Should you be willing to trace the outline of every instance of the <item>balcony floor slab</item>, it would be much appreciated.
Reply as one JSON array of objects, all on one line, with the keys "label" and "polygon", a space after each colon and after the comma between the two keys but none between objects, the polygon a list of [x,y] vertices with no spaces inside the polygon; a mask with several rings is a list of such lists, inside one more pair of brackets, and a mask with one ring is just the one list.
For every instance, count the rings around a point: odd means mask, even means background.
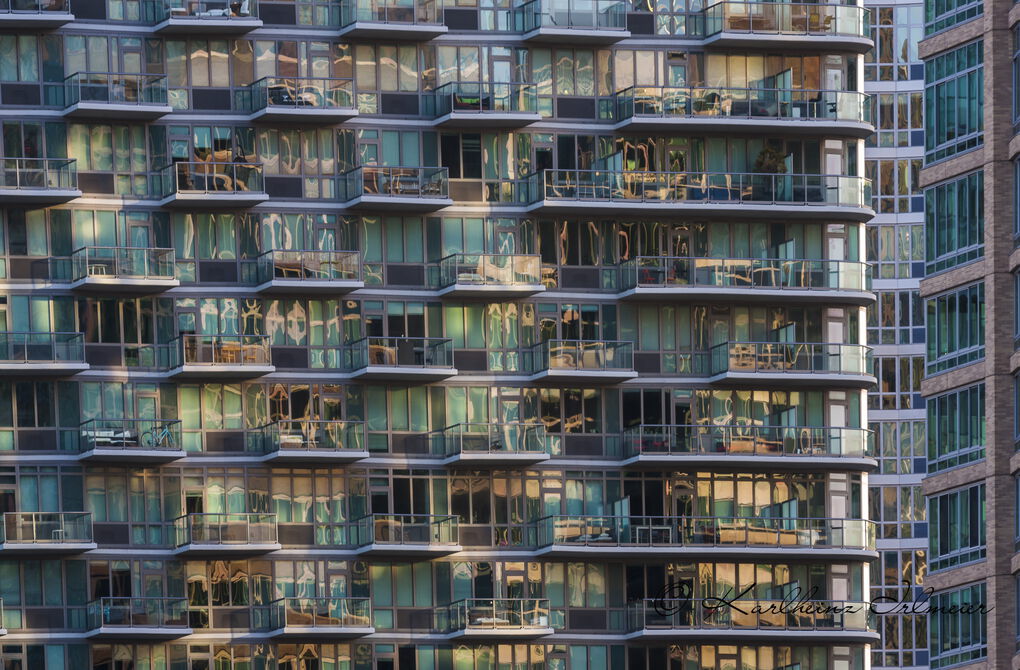
[{"label": "balcony floor slab", "polygon": [[63,113],[65,117],[72,118],[102,119],[147,120],[156,120],[170,113],[174,110],[168,105],[150,104],[124,104],[100,102],[86,102],[76,103],[66,108]]}]

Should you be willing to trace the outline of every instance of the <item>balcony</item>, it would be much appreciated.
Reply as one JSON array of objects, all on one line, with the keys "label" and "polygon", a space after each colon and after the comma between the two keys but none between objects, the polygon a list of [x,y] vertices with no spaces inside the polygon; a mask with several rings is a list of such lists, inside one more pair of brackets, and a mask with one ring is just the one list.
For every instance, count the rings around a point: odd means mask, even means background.
[{"label": "balcony", "polygon": [[173,520],[174,547],[173,554],[181,557],[228,556],[232,557],[264,554],[281,549],[277,533],[277,519],[275,514],[249,513],[192,513]]},{"label": "balcony", "polygon": [[170,342],[170,354],[169,377],[196,379],[249,379],[274,372],[275,368],[272,364],[268,337],[260,335],[208,335],[186,334],[176,338]]},{"label": "balcony", "polygon": [[54,29],[72,22],[75,18],[70,9],[70,0],[0,0],[0,29],[6,30],[23,29]]},{"label": "balcony", "polygon": [[272,464],[340,464],[353,462],[370,457],[366,447],[365,423],[336,420],[324,420],[302,419],[277,421],[263,426],[259,432],[250,433],[249,450],[263,454],[262,461]]},{"label": "balcony", "polygon": [[641,86],[627,88],[615,94],[617,129],[634,130],[721,132],[773,132],[780,127],[787,134],[833,134],[865,138],[874,131],[871,121],[871,104],[868,95],[857,91],[712,87],[661,87]]},{"label": "balcony", "polygon": [[192,634],[188,618],[188,602],[186,598],[140,597],[103,597],[88,603],[86,614],[87,621],[85,637],[94,640],[128,639],[139,640],[171,640]]},{"label": "balcony", "polygon": [[815,220],[819,218],[865,221],[872,217],[870,180],[856,176],[750,173],[665,172],[603,170],[544,170],[524,178],[520,189],[528,210],[551,214],[568,212],[583,213],[615,213],[718,217],[746,216],[751,217],[782,217]]},{"label": "balcony", "polygon": [[358,115],[352,79],[305,77],[265,77],[254,82],[249,86],[250,106],[251,112],[248,118],[252,121],[332,124],[341,123]]},{"label": "balcony", "polygon": [[470,598],[455,602],[445,607],[440,607],[437,612],[437,628],[446,633],[449,638],[461,640],[477,638],[481,639],[526,640],[553,634],[549,613],[550,606],[548,599],[526,599],[508,598],[490,599]]},{"label": "balcony", "polygon": [[160,169],[158,177],[160,192],[160,206],[176,208],[190,208],[251,207],[270,199],[264,188],[262,163],[180,161]]},{"label": "balcony", "polygon": [[873,522],[856,519],[705,517],[596,516],[558,515],[540,519],[529,528],[529,538],[536,548],[536,555],[570,556],[635,557],[729,556],[764,555],[778,556],[794,554],[800,557],[854,557],[864,560],[877,558],[875,546],[875,526]]},{"label": "balcony", "polygon": [[411,383],[442,380],[456,375],[457,371],[453,366],[453,351],[452,340],[444,338],[406,337],[367,337],[349,344],[344,350],[344,367],[351,371],[352,378],[375,381],[396,381]]},{"label": "balcony", "polygon": [[370,554],[374,556],[441,556],[460,552],[458,517],[445,515],[376,514],[372,514],[354,521],[351,528],[351,536],[358,555]]},{"label": "balcony", "polygon": [[836,4],[749,2],[724,1],[705,7],[704,12],[706,46],[795,49],[812,47],[866,54],[873,46],[870,36],[870,12],[861,6],[850,4]]},{"label": "balcony", "polygon": [[103,462],[159,465],[185,457],[181,439],[181,421],[163,421],[156,419],[119,419],[91,419],[81,424],[79,430],[79,460],[85,462]]},{"label": "balcony", "polygon": [[58,205],[80,197],[82,193],[78,188],[76,165],[75,159],[55,158],[29,158],[1,157],[0,162],[0,205]]},{"label": "balcony", "polygon": [[431,212],[454,204],[449,194],[448,168],[425,167],[361,166],[342,174],[338,179],[338,191],[346,209],[382,211]]},{"label": "balcony", "polygon": [[427,41],[447,33],[449,29],[443,23],[443,6],[439,0],[342,0],[340,10],[340,29],[339,36],[352,38]]},{"label": "balcony", "polygon": [[530,373],[532,382],[558,382],[610,384],[638,377],[633,364],[633,346],[631,342],[595,340],[547,340],[521,352],[522,368]]},{"label": "balcony", "polygon": [[426,105],[425,115],[433,117],[433,125],[472,128],[519,128],[541,120],[537,105],[537,91],[534,83],[458,82],[445,83],[438,87],[428,96],[424,98]]},{"label": "balcony", "polygon": [[361,253],[357,251],[308,250],[271,250],[263,253],[256,260],[257,283],[256,292],[268,294],[280,293],[327,295],[343,295],[364,286]]},{"label": "balcony", "polygon": [[434,281],[440,296],[459,297],[508,298],[519,298],[533,296],[546,290],[541,281],[541,259],[539,255],[527,254],[469,254],[457,253],[439,260]]},{"label": "balcony", "polygon": [[477,467],[493,465],[532,465],[550,459],[550,442],[541,423],[459,423],[429,434],[431,454],[444,458],[443,464]]},{"label": "balcony", "polygon": [[867,429],[839,427],[781,426],[744,424],[728,425],[705,424],[691,425],[662,425],[644,424],[624,431],[622,438],[623,466],[680,467],[718,466],[727,462],[738,468],[815,469],[825,467],[836,469],[869,469],[875,466],[874,448]]},{"label": "balcony", "polygon": [[0,553],[8,555],[54,555],[77,554],[89,551],[98,547],[93,537],[93,525],[91,513],[81,512],[9,512],[3,514],[3,537],[0,543]]},{"label": "balcony", "polygon": [[372,623],[370,602],[368,598],[336,597],[311,598],[305,597],[289,597],[276,600],[265,606],[256,606],[253,611],[253,628],[267,638],[282,640],[290,639],[309,640],[351,639],[375,633]]},{"label": "balcony", "polygon": [[72,118],[155,120],[173,111],[168,102],[167,79],[165,75],[151,74],[95,72],[77,72],[64,79],[64,116]]},{"label": "balcony", "polygon": [[726,342],[710,348],[710,381],[758,384],[767,383],[790,383],[803,386],[844,387],[870,387],[876,383],[872,370],[872,353],[869,347],[855,344],[782,342]]},{"label": "balcony", "polygon": [[155,294],[180,285],[175,275],[175,250],[170,248],[87,246],[74,251],[71,256],[71,289],[89,293],[142,294]]},{"label": "balcony", "polygon": [[620,265],[620,300],[659,300],[671,298],[747,301],[751,296],[769,297],[784,302],[810,302],[866,305],[874,301],[868,264],[854,261],[752,258],[724,258],[641,256]]},{"label": "balcony", "polygon": [[31,377],[72,375],[89,369],[89,364],[85,362],[84,337],[82,333],[59,332],[0,332],[0,376],[22,376]]},{"label": "balcony", "polygon": [[789,643],[794,635],[799,643],[822,640],[844,642],[877,642],[880,638],[874,630],[870,604],[866,602],[825,601],[803,600],[788,596],[786,600],[732,600],[728,598],[662,598],[639,600],[628,605],[628,639],[646,641],[674,641],[680,638],[696,637],[702,640],[732,641],[741,643],[773,641]]},{"label": "balcony", "polygon": [[153,25],[153,32],[157,34],[174,35],[203,35],[234,36],[243,35],[262,26],[262,21],[258,18],[257,0],[149,0],[143,7],[146,17]]},{"label": "balcony", "polygon": [[514,29],[523,34],[522,40],[529,42],[565,45],[610,45],[630,37],[630,33],[627,29],[627,4],[616,0],[531,0],[512,10]]}]

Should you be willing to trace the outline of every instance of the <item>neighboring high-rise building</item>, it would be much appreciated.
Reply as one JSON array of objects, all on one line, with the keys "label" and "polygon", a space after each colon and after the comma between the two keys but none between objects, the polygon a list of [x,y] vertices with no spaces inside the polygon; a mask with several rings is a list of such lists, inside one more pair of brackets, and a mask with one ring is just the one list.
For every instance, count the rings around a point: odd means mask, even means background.
[{"label": "neighboring high-rise building", "polygon": [[[869,509],[882,510],[883,575],[920,573],[920,511],[910,497],[919,417],[890,413],[918,409],[916,353],[917,201],[910,188],[916,70],[909,53],[863,59],[872,46],[865,8],[854,4],[533,0],[525,3],[413,0],[0,0],[0,477],[2,670],[663,670],[868,670],[878,636],[867,607],[877,550]],[[874,385],[869,333],[881,351],[882,388],[873,396],[882,460],[881,503],[870,503],[869,389]],[[865,179],[865,141],[873,130],[864,80],[877,71],[881,130],[873,153],[880,192]],[[864,251],[873,202],[879,205],[878,312],[869,326],[873,294]],[[886,632],[882,665],[919,665],[917,643],[894,643]],[[887,485],[900,501],[900,519],[885,518]],[[888,11],[896,27],[918,10],[904,3]],[[903,632],[917,623],[888,616]]]}]

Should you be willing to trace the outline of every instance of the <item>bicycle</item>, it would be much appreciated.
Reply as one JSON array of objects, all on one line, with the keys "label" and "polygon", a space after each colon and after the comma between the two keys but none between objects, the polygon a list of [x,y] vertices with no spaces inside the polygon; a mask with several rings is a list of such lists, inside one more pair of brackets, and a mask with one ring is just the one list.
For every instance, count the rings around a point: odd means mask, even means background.
[{"label": "bicycle", "polygon": [[155,448],[164,448],[173,449],[176,445],[176,439],[168,424],[164,424],[159,430],[155,429],[147,431],[142,434],[142,442],[145,446]]}]

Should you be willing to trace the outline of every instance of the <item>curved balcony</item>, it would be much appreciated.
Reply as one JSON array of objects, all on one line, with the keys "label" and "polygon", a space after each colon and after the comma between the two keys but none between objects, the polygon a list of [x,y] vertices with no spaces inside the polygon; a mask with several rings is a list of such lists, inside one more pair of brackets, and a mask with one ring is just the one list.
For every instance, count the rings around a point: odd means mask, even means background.
[{"label": "curved balcony", "polygon": [[258,10],[257,0],[147,0],[143,7],[147,19],[154,25],[153,32],[159,34],[210,35],[243,35],[264,25],[258,17]]},{"label": "curved balcony", "polygon": [[723,556],[797,555],[803,557],[852,557],[862,560],[877,558],[875,551],[875,527],[873,522],[856,519],[799,518],[689,517],[556,515],[540,519],[529,527],[529,539],[536,548],[536,555],[624,557],[642,557],[646,556],[675,557],[695,555]]},{"label": "curved balcony", "polygon": [[705,33],[705,45],[724,47],[786,48],[791,49],[816,47],[837,51],[851,51],[864,54],[874,46],[870,38],[870,12],[861,6],[852,4],[741,2],[727,0],[710,5],[704,9]]},{"label": "curved balcony", "polygon": [[547,340],[521,352],[522,369],[530,373],[532,382],[562,382],[608,384],[627,380],[639,376],[634,369],[632,342],[597,340]]},{"label": "curved balcony", "polygon": [[142,597],[104,597],[87,603],[85,638],[96,640],[121,639],[150,640],[170,640],[192,634],[188,616],[188,600],[184,598]]},{"label": "curved balcony", "polygon": [[270,198],[265,191],[263,177],[263,165],[259,163],[200,161],[178,161],[159,170],[158,181],[161,199],[160,206],[177,208],[236,207],[249,207],[266,201]]},{"label": "curved balcony", "polygon": [[401,381],[407,383],[440,380],[455,376],[457,371],[453,366],[453,353],[452,340],[447,338],[405,337],[366,337],[352,343],[344,349],[344,367],[351,372],[352,378],[377,381]]},{"label": "curved balcony", "polygon": [[170,342],[169,352],[170,358],[168,377],[203,379],[248,379],[274,372],[276,367],[272,366],[268,335],[210,335],[189,334],[179,336]]},{"label": "curved balcony", "polygon": [[249,433],[249,450],[264,454],[261,460],[273,464],[310,464],[349,463],[370,457],[366,447],[365,423],[337,420],[299,419],[277,421],[264,426],[257,432]]},{"label": "curved balcony", "polygon": [[615,93],[617,129],[674,131],[735,132],[739,131],[773,133],[780,129],[787,134],[813,134],[838,135],[867,138],[873,131],[869,95],[855,91],[759,88],[637,86],[624,89]]},{"label": "curved balcony", "polygon": [[459,525],[457,517],[448,515],[371,514],[352,522],[351,536],[358,555],[401,556],[441,556],[459,552],[462,548],[459,543]]},{"label": "curved balcony", "polygon": [[534,423],[459,423],[429,434],[430,449],[432,454],[442,457],[445,465],[461,465],[475,467],[491,465],[529,465],[548,460],[550,456],[550,442],[542,424]]},{"label": "curved balcony", "polygon": [[677,172],[601,170],[546,170],[525,177],[520,190],[530,212],[624,213],[686,216],[729,217],[736,215],[752,217],[793,217],[811,219],[843,219],[865,221],[872,217],[870,180],[855,176],[804,174]]},{"label": "curved balcony", "polygon": [[94,72],[77,72],[64,79],[64,116],[74,118],[108,119],[112,117],[123,119],[154,120],[172,112],[168,100],[166,76],[157,74]]},{"label": "curved balcony", "polygon": [[184,458],[186,454],[182,446],[180,421],[164,421],[157,419],[126,419],[122,418],[108,419],[100,418],[87,420],[80,425],[78,443],[80,461],[143,464],[161,464]]},{"label": "curved balcony", "polygon": [[443,23],[443,4],[437,0],[342,0],[340,7],[340,37],[377,39],[427,41],[447,33],[448,29]]},{"label": "curved balcony", "polygon": [[179,517],[171,523],[174,540],[173,554],[184,557],[220,556],[248,556],[268,553],[280,549],[277,531],[277,518],[275,514],[255,513],[193,513]]},{"label": "curved balcony", "polygon": [[265,606],[256,606],[253,610],[252,628],[267,638],[283,640],[292,639],[306,640],[317,639],[351,639],[375,633],[372,623],[371,606],[369,598],[337,597],[288,597],[276,600]]},{"label": "curved balcony", "polygon": [[93,521],[91,513],[83,512],[8,512],[3,515],[3,536],[0,542],[0,554],[13,555],[60,555],[82,553],[97,548],[93,533]]},{"label": "curved balcony", "polygon": [[85,246],[71,253],[71,289],[86,292],[126,294],[153,294],[179,286],[179,281],[175,275],[175,249],[168,248],[94,246]]},{"label": "curved balcony", "polygon": [[648,641],[696,637],[703,640],[734,641],[744,643],[754,641],[789,642],[794,635],[799,642],[822,640],[845,642],[878,642],[879,636],[875,631],[869,602],[799,600],[791,597],[786,600],[734,600],[731,596],[726,598],[662,599],[647,599],[628,603],[628,639]]},{"label": "curved balcony", "polygon": [[72,375],[90,368],[85,360],[84,337],[83,333],[59,332],[0,332],[0,376],[61,376]]},{"label": "curved balcony", "polygon": [[468,82],[447,82],[437,87],[431,94],[424,97],[425,115],[433,118],[433,125],[472,128],[518,128],[541,120],[537,105],[537,90],[535,84],[524,83]]},{"label": "curved balcony", "polygon": [[75,18],[70,9],[70,0],[1,0],[0,5],[0,29],[54,29],[72,22]]},{"label": "curved balcony", "polygon": [[845,303],[866,305],[874,301],[869,265],[863,262],[831,260],[641,256],[620,265],[620,300],[658,299],[673,298],[746,301],[753,296],[773,298],[786,302],[808,302]]},{"label": "curved balcony", "polygon": [[876,383],[872,370],[872,350],[865,345],[835,343],[769,342],[741,342],[723,343],[712,347],[709,353],[711,382],[764,383],[787,383],[806,386],[845,387],[869,387]]},{"label": "curved balcony", "polygon": [[548,599],[490,598],[468,598],[437,609],[437,629],[446,633],[450,639],[515,639],[526,640],[553,634],[549,613],[550,608]]},{"label": "curved balcony", "polygon": [[541,282],[542,265],[540,256],[536,254],[498,254],[494,253],[474,254],[459,253],[450,255],[440,260],[433,279],[440,296],[459,297],[512,298],[529,297],[542,292],[546,289]]},{"label": "curved balcony", "polygon": [[523,33],[522,39],[527,42],[567,45],[609,45],[631,37],[627,27],[627,4],[618,0],[531,0],[513,9],[511,14],[516,31]]},{"label": "curved balcony", "polygon": [[282,293],[328,295],[342,295],[364,287],[361,254],[357,251],[313,250],[269,250],[256,258],[256,291],[267,294]]},{"label": "curved balcony", "polygon": [[248,91],[251,121],[336,124],[356,117],[358,112],[354,91],[353,80],[349,78],[287,77],[270,76],[262,78],[249,85]]},{"label": "curved balcony", "polygon": [[454,204],[449,194],[448,168],[426,167],[361,166],[338,176],[338,191],[346,209],[364,209],[376,211],[430,212]]},{"label": "curved balcony", "polygon": [[875,453],[869,430],[860,428],[833,427],[699,424],[695,425],[664,425],[644,424],[624,431],[622,439],[623,466],[646,465],[653,467],[673,466],[678,467],[716,466],[725,463],[741,468],[810,469],[829,467],[836,469],[868,469],[875,466]]},{"label": "curved balcony", "polygon": [[11,205],[57,205],[81,197],[82,193],[78,187],[78,179],[75,160],[62,158],[34,158],[0,157],[0,204]]}]

